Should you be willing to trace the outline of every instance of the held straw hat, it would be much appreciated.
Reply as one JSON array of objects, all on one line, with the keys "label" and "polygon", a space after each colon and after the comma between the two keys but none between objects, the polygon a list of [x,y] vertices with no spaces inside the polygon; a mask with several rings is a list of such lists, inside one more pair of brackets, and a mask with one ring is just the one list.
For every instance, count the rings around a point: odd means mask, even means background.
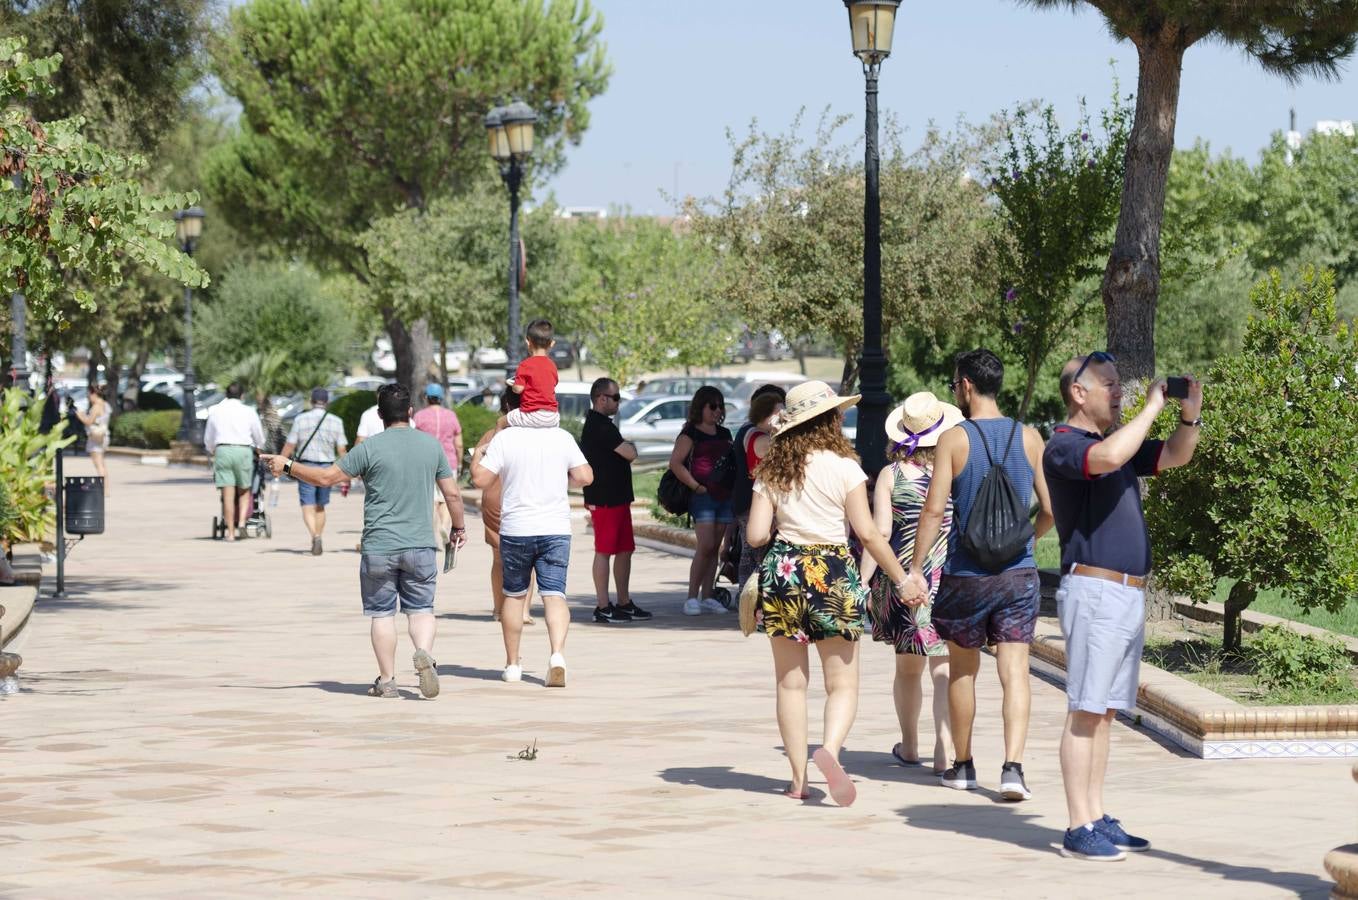
[{"label": "held straw hat", "polygon": [[951,404],[940,401],[933,393],[925,391],[913,394],[889,414],[885,426],[886,435],[898,447],[902,445],[911,449],[934,447],[943,433],[963,421],[964,417],[960,409]]},{"label": "held straw hat", "polygon": [[785,407],[778,420],[778,434],[782,434],[794,427],[833,409],[845,410],[857,404],[862,395],[839,396],[823,381],[808,381],[796,385],[789,389],[786,398]]}]

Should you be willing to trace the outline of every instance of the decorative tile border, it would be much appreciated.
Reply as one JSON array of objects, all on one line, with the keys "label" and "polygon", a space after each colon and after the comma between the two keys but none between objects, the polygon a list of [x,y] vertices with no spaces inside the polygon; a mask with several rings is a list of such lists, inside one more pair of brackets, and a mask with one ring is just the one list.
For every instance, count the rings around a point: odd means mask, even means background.
[{"label": "decorative tile border", "polygon": [[1311,758],[1358,758],[1358,740],[1287,740],[1275,741],[1262,740],[1258,741],[1205,741],[1202,759],[1238,759],[1283,758],[1288,759]]}]

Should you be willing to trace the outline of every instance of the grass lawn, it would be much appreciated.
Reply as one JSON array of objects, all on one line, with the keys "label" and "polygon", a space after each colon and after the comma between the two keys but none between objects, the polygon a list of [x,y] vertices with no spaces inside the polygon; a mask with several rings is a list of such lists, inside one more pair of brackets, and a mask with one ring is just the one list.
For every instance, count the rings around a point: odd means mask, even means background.
[{"label": "grass lawn", "polygon": [[[1358,636],[1358,598],[1352,600],[1336,614],[1322,609],[1313,609],[1308,613],[1294,601],[1285,599],[1278,590],[1261,592],[1248,610],[1264,613],[1351,636]],[[1224,603],[1234,582],[1224,580],[1219,584],[1214,598],[1215,602]]]},{"label": "grass lawn", "polygon": [[634,494],[637,499],[651,500],[655,498],[660,479],[664,470],[659,468],[648,471],[639,471],[633,470],[632,478]]}]

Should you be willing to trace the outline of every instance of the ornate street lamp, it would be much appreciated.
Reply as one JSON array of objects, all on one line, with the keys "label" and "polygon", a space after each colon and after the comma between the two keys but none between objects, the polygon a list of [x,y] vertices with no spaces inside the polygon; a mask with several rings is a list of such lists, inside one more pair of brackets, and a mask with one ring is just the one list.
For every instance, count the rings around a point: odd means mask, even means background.
[{"label": "ornate street lamp", "polygon": [[857,429],[856,448],[868,474],[876,473],[885,463],[885,423],[891,399],[886,391],[886,360],[882,347],[881,264],[877,96],[880,63],[890,55],[895,18],[900,0],[844,0],[849,16],[854,55],[862,62],[866,83],[865,155],[863,347],[860,359],[860,403]]},{"label": "ornate street lamp", "polygon": [[509,370],[513,372],[522,355],[522,336],[520,332],[519,279],[521,265],[518,217],[519,193],[525,161],[533,152],[534,125],[538,117],[531,107],[519,100],[506,106],[492,109],[485,119],[490,155],[498,163],[501,176],[509,191],[510,207],[510,247],[507,356]]},{"label": "ornate street lamp", "polygon": [[[195,404],[195,379],[192,360],[192,288],[186,284],[184,298],[185,360],[184,377],[182,385],[183,395],[181,423],[177,437],[180,442],[197,443],[197,422]],[[190,258],[203,231],[205,214],[201,208],[193,207],[175,212],[176,231],[181,250]]]}]

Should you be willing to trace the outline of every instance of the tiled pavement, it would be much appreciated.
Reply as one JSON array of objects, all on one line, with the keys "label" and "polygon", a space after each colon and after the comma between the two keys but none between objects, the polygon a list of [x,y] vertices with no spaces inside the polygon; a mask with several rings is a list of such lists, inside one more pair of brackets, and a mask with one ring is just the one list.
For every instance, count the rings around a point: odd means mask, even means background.
[{"label": "tiled pavement", "polygon": [[[773,717],[770,663],[762,638],[743,639],[729,621],[678,615],[687,560],[644,549],[636,557],[637,601],[658,613],[652,623],[618,627],[589,625],[589,541],[578,536],[570,580],[576,619],[569,643],[570,686],[561,692],[540,687],[547,652],[542,623],[526,631],[526,682],[502,684],[499,633],[488,615],[487,552],[477,539],[440,585],[438,657],[444,692],[433,702],[418,699],[405,635],[399,657],[404,700],[380,702],[362,695],[375,673],[355,590],[361,497],[335,498],[324,557],[309,557],[293,490],[285,487],[274,538],[227,545],[206,539],[215,502],[206,474],[196,469],[156,469],[114,459],[108,533],[89,539],[71,555],[69,596],[42,599],[23,645],[25,690],[0,704],[0,896],[267,896],[306,892],[327,896],[469,896],[491,891],[531,894],[794,896],[808,889],[833,896],[920,893],[941,896],[1324,896],[1322,856],[1358,832],[1358,796],[1344,761],[1198,761],[1119,724],[1108,791],[1112,810],[1161,849],[1108,867],[1064,860],[1055,853],[1064,817],[1056,749],[1064,707],[1060,691],[1036,679],[1027,769],[1036,798],[1020,806],[937,787],[925,773],[891,766],[890,656],[881,646],[865,646],[861,710],[844,763],[860,781],[857,805],[796,804],[778,795],[787,774]],[[991,668],[982,677],[977,746],[983,785],[994,788],[999,766],[998,685]],[[536,761],[510,758],[536,740]]]}]

